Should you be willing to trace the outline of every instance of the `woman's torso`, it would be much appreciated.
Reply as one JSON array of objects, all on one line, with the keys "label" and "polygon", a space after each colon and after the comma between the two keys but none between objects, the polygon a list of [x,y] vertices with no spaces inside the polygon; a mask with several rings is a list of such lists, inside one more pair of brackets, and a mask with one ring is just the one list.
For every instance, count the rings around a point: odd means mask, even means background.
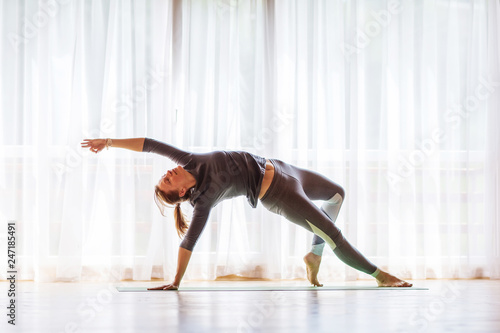
[{"label": "woman's torso", "polygon": [[246,196],[250,205],[255,208],[261,193],[261,185],[267,186],[269,175],[265,177],[266,170],[269,169],[265,159],[247,152],[239,151],[214,151],[214,152],[203,154],[192,154],[192,159],[183,167],[195,177],[196,183],[191,196],[191,201],[192,205],[200,204],[213,207],[223,200],[242,195]]}]

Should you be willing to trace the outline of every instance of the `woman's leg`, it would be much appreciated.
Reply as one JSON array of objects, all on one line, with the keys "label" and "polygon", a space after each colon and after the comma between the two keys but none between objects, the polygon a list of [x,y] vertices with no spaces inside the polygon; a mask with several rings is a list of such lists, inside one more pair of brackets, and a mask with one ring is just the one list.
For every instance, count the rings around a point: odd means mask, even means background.
[{"label": "woman's leg", "polygon": [[[291,166],[291,171],[300,182],[305,193],[310,200],[324,200],[321,209],[330,219],[334,224],[336,221],[345,197],[345,191],[341,186],[328,178],[316,172],[309,170]],[[321,257],[325,243],[324,240],[315,233],[312,242],[311,253]]]},{"label": "woman's leg", "polygon": [[[333,223],[335,223],[339,214],[345,195],[344,189],[338,184],[332,181],[326,177],[316,172],[292,166],[290,172],[294,173],[296,178],[301,182],[304,192],[310,200],[324,200],[320,210],[328,216]],[[303,259],[306,265],[307,275],[309,281],[316,286],[323,286],[319,282],[317,277],[318,275],[325,243],[323,239],[314,233],[310,252],[305,255]]]},{"label": "woman's leg", "polygon": [[[283,163],[278,167],[282,170],[274,175],[279,178],[278,182],[279,190],[274,189],[272,185],[269,191],[276,193],[271,203],[264,198],[262,202],[267,209],[281,215],[312,232],[321,240],[329,245],[340,260],[352,267],[368,274],[378,274],[377,268],[347,241],[340,230],[333,222],[326,211],[330,209],[335,219],[341,204],[343,192],[342,188],[330,181],[328,186],[320,186],[326,179],[320,179],[319,174],[315,175],[302,171],[298,168]],[[321,199],[327,197],[333,199],[320,209],[309,199]]]},{"label": "woman's leg", "polygon": [[[289,165],[280,161],[274,161],[277,165],[278,172],[274,173],[277,180],[273,182],[269,190],[270,198],[263,198],[262,203],[267,209],[280,215],[314,233],[316,245],[327,243],[338,258],[351,267],[376,277],[380,286],[412,286],[387,273],[381,271],[345,239],[340,230],[333,222],[337,216],[345,194],[341,187],[325,177],[317,173]],[[321,210],[310,200],[326,200]],[[316,280],[310,280],[312,284],[319,285]]]}]

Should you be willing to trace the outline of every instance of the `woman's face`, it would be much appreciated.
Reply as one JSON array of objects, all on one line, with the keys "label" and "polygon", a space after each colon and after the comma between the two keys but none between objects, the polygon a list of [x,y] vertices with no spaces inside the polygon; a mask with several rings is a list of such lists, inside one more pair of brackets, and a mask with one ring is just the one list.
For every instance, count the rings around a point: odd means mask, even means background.
[{"label": "woman's face", "polygon": [[167,171],[167,173],[162,176],[158,183],[159,188],[163,191],[167,193],[174,190],[182,193],[182,188],[185,187],[186,179],[187,181],[186,174],[186,170],[181,166],[177,166],[177,167]]}]

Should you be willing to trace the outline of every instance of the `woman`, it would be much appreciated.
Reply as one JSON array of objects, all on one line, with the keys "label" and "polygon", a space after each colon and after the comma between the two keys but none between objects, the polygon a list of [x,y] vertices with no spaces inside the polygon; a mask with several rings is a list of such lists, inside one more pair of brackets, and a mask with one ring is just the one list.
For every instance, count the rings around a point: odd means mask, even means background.
[{"label": "woman", "polygon": [[[170,284],[150,289],[174,290],[178,289],[190,259],[192,251],[207,222],[211,209],[221,201],[236,196],[245,195],[250,205],[255,208],[260,198],[263,206],[270,211],[280,215],[314,233],[312,249],[304,258],[309,282],[315,286],[322,286],[317,279],[323,248],[326,242],[341,261],[352,267],[376,278],[379,287],[411,287],[411,284],[377,268],[345,239],[340,230],[334,223],[337,217],[344,198],[344,190],[338,184],[315,172],[299,168],[275,159],[268,160],[245,151],[217,151],[201,154],[184,151],[165,143],[149,138],[134,138],[132,139],[85,139],[81,145],[96,154],[105,148],[116,147],[141,152],[151,152],[165,156],[179,165],[162,176],[155,188],[155,200],[162,213],[166,205],[175,205],[174,214],[177,231],[180,237],[184,236],[179,249],[177,271],[174,281]],[[188,226],[180,207],[180,202],[188,201],[194,207],[192,221]],[[321,210],[310,200],[324,200]]]}]

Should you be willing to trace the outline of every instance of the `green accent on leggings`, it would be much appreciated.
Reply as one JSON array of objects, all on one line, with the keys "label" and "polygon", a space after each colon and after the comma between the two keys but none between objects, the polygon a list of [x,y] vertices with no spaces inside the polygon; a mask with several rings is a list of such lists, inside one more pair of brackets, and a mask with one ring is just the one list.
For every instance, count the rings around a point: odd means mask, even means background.
[{"label": "green accent on leggings", "polygon": [[371,274],[370,275],[376,278],[380,272],[381,272],[379,268],[377,268],[375,272]]},{"label": "green accent on leggings", "polygon": [[325,233],[311,223],[307,220],[306,221],[309,225],[313,231],[313,232],[319,236],[329,244],[333,251],[336,247],[336,245],[330,237]]}]

